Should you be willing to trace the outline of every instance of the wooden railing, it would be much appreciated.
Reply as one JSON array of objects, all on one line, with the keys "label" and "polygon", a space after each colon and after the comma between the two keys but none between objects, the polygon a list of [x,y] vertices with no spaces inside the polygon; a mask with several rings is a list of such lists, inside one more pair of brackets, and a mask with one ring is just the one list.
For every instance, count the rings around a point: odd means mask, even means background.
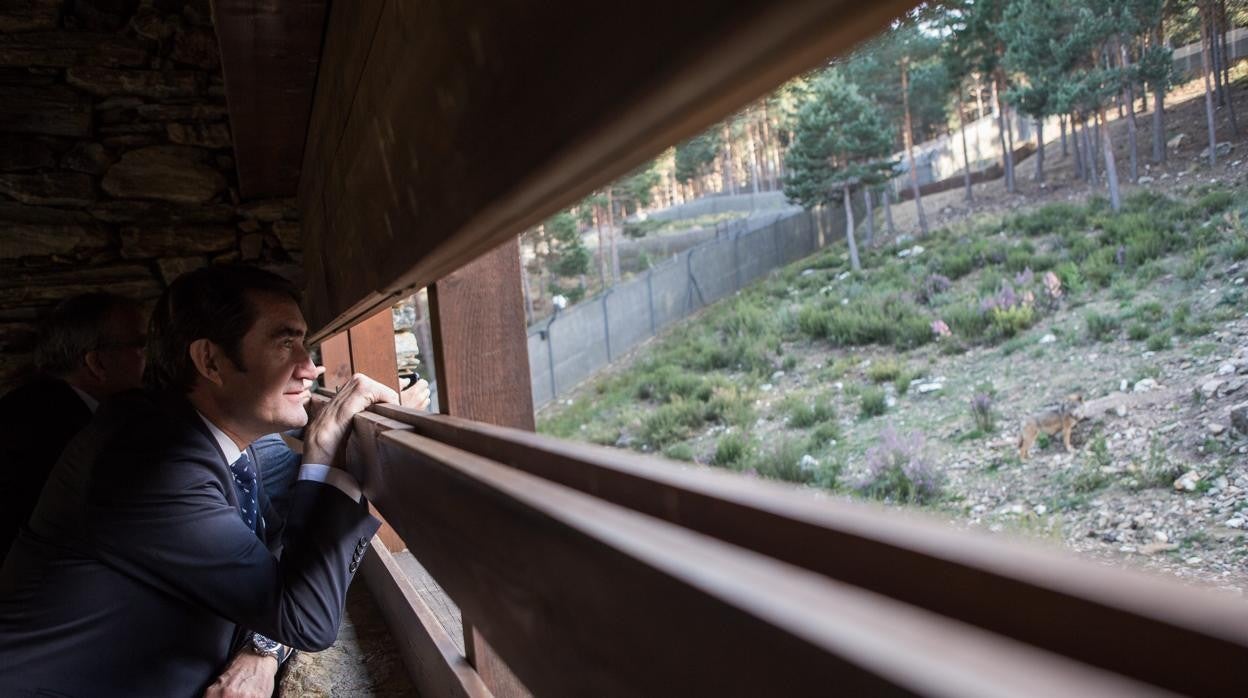
[{"label": "wooden railing", "polygon": [[[364,483],[366,493],[403,540],[518,677],[535,695],[782,695],[910,693],[950,695],[1242,695],[1248,684],[1248,607],[1243,602],[1137,573],[1106,568],[1022,543],[958,531],[934,521],[720,472],[389,405],[357,416],[347,458]],[[419,600],[407,597],[408,624],[394,627],[432,695],[488,695]]]}]

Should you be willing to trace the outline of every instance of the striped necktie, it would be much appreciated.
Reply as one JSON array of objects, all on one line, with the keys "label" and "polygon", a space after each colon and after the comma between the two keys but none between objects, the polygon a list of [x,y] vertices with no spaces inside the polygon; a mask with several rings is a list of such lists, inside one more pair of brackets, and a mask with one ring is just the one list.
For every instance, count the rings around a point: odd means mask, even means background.
[{"label": "striped necktie", "polygon": [[259,518],[258,503],[257,471],[248,453],[244,451],[238,459],[230,466],[234,479],[239,502],[240,513],[245,523],[250,527],[253,532],[257,531]]}]

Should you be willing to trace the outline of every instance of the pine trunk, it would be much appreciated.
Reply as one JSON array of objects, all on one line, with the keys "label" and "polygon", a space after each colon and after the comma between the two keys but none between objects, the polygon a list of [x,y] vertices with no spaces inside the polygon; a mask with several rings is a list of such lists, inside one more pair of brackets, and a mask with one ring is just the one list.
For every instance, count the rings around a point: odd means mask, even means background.
[{"label": "pine trunk", "polygon": [[874,240],[874,215],[875,211],[873,197],[869,186],[864,185],[863,190],[866,207],[866,217],[865,221],[866,227],[866,234],[864,240],[864,246],[870,248]]},{"label": "pine trunk", "polygon": [[892,206],[891,197],[891,183],[886,183],[883,189],[882,194],[883,200],[882,205],[884,209],[886,226],[890,238],[895,238],[896,234],[896,230],[891,210]]},{"label": "pine trunk", "polygon": [[[1105,162],[1105,169],[1109,187],[1111,207],[1115,213],[1121,210],[1121,202],[1119,186],[1111,135],[1107,124],[1100,129]],[[1105,110],[1103,106],[1099,109],[1098,120],[1103,123],[1105,119]]]},{"label": "pine trunk", "polygon": [[[1129,166],[1130,182],[1137,183],[1139,178],[1138,169],[1138,159],[1137,126],[1136,120],[1134,86],[1133,81],[1127,80],[1123,100],[1127,110],[1126,114],[1129,152]],[[1124,73],[1128,73],[1130,66],[1130,58],[1128,48],[1125,42],[1119,39],[1120,60]]]},{"label": "pine trunk", "polygon": [[600,276],[601,286],[604,290],[607,286],[607,259],[605,245],[605,236],[603,228],[603,215],[600,206],[594,206],[593,221],[597,234],[598,265]]},{"label": "pine trunk", "polygon": [[[1160,164],[1166,162],[1166,145],[1164,121],[1164,92],[1159,85],[1153,85],[1153,102],[1152,125],[1153,137],[1152,158],[1153,164]],[[1152,31],[1150,42],[1152,46],[1161,46],[1160,22]]]},{"label": "pine trunk", "polygon": [[1037,118],[1035,122],[1037,145],[1036,172],[1036,179],[1037,183],[1041,183],[1045,182],[1044,164],[1045,150],[1043,132],[1043,119]]},{"label": "pine trunk", "polygon": [[1239,137],[1239,132],[1230,78],[1230,63],[1226,35],[1230,28],[1227,18],[1226,5],[1225,0],[1221,0],[1218,4],[1217,13],[1220,28],[1217,34],[1217,44],[1220,48],[1219,52],[1222,69],[1222,79],[1224,95],[1233,137]]},{"label": "pine trunk", "polygon": [[1078,124],[1074,114],[1070,114],[1067,120],[1070,127],[1070,138],[1075,160],[1074,162],[1075,178],[1079,180],[1086,180],[1086,174],[1082,150],[1079,137]]},{"label": "pine trunk", "polygon": [[964,115],[962,88],[959,85],[958,92],[958,111],[962,150],[964,161],[964,166],[963,171],[965,191],[965,197],[968,202],[973,201],[973,194],[970,167],[969,154],[967,143],[966,130],[967,130]]},{"label": "pine trunk", "polygon": [[614,221],[614,208],[613,189],[609,187],[607,191],[607,214],[612,280],[612,285],[618,284],[621,278],[620,265],[617,243],[617,230]]},{"label": "pine trunk", "polygon": [[926,235],[928,231],[928,225],[922,203],[917,171],[913,150],[912,122],[908,96],[908,59],[903,58],[901,68],[901,75],[904,118],[904,127],[903,138],[909,164],[910,178],[921,235]]},{"label": "pine trunk", "polygon": [[520,266],[522,288],[522,292],[525,309],[526,325],[533,321],[534,308],[530,284],[530,275],[526,264],[522,258]]},{"label": "pine trunk", "polygon": [[850,194],[850,187],[847,185],[843,187],[843,204],[845,209],[846,219],[846,236],[852,270],[857,271],[861,269],[855,237],[854,230],[854,218],[852,208],[852,202]]},{"label": "pine trunk", "polygon": [[724,190],[731,195],[736,195],[731,134],[728,124],[725,122],[721,130],[721,137],[723,141],[722,165],[724,169],[722,173]]},{"label": "pine trunk", "polygon": [[999,79],[994,77],[993,84],[993,96],[998,118],[999,141],[1002,152],[1002,159],[1006,188],[1009,193],[1014,193],[1015,189],[1013,175],[1013,158],[1007,139],[1008,125],[1004,107],[1000,93],[1002,86],[998,85]]},{"label": "pine trunk", "polygon": [[1209,164],[1211,168],[1216,166],[1216,134],[1213,99],[1213,89],[1210,76],[1211,65],[1210,52],[1211,32],[1208,2],[1201,2],[1199,7],[1202,31],[1201,47],[1202,51],[1202,68],[1205,90],[1205,99],[1209,147]]},{"label": "pine trunk", "polygon": [[1065,115],[1059,115],[1059,124],[1061,148],[1061,156],[1064,160],[1068,155],[1068,148],[1066,128],[1067,123]]}]

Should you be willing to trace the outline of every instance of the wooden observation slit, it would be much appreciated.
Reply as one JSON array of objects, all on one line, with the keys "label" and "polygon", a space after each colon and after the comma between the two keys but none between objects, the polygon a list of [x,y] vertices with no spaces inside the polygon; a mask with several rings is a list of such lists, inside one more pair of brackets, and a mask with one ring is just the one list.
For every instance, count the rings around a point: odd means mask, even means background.
[{"label": "wooden observation slit", "polygon": [[[264,9],[240,0],[214,2],[243,196],[297,195],[305,236],[306,314],[325,355],[329,388],[356,370],[397,385],[388,305],[419,288],[429,287],[441,416],[381,405],[356,418],[348,455],[372,502],[392,527],[363,566],[365,581],[385,613],[410,676],[426,696],[941,694],[953,696],[1244,695],[1248,688],[1248,607],[1226,598],[851,503],[821,500],[782,486],[534,435],[516,234],[832,55],[845,52],[915,4],[912,0],[859,3],[846,0],[635,0],[627,5],[559,1],[514,4],[395,0],[282,3]],[[408,547],[464,613],[464,655],[403,577],[390,552]]]}]

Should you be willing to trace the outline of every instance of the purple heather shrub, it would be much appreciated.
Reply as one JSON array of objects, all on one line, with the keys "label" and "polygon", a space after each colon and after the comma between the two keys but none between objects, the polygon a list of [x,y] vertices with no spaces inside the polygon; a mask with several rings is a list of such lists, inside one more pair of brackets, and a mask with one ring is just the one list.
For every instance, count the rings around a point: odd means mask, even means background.
[{"label": "purple heather shrub", "polygon": [[1126,251],[1125,246],[1120,245],[1117,249],[1115,253],[1115,260],[1116,264],[1120,267],[1125,266],[1126,258]]},{"label": "purple heather shrub", "polygon": [[995,295],[986,298],[981,301],[981,311],[985,313],[989,313],[995,310],[1005,311],[1020,305],[1020,298],[1015,291],[1013,286],[1008,282],[1003,282]]},{"label": "purple heather shrub", "polygon": [[866,451],[865,457],[866,475],[857,487],[866,495],[895,501],[920,503],[929,501],[939,496],[944,478],[927,450],[924,436],[918,430],[900,435],[892,425],[888,425],[881,431],[876,445]]},{"label": "purple heather shrub", "polygon": [[1034,274],[1030,267],[1026,267],[1023,271],[1017,274],[1015,278],[1015,284],[1020,287],[1026,287],[1031,285],[1034,280]]},{"label": "purple heather shrub", "polygon": [[918,302],[925,305],[929,304],[934,297],[949,290],[953,284],[946,276],[938,274],[932,274],[926,278],[916,294],[916,298]]}]

